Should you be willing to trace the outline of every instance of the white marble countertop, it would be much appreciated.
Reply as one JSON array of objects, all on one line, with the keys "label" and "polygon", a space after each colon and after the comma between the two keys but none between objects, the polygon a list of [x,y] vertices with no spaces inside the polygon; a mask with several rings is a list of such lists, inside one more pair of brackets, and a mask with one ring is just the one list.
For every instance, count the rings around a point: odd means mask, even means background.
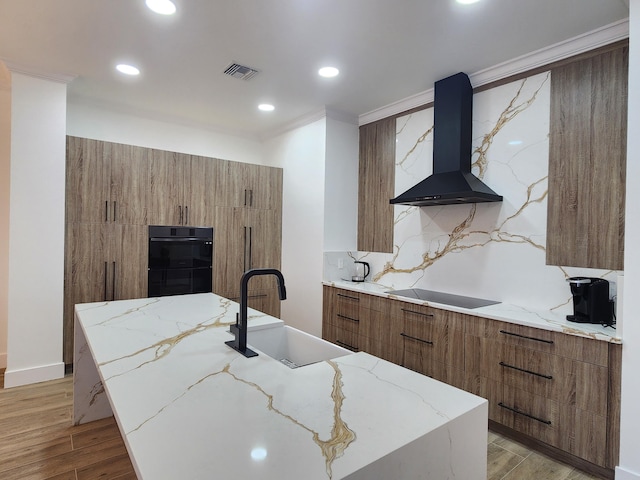
[{"label": "white marble countertop", "polygon": [[415,304],[427,305],[446,310],[517,324],[579,336],[615,343],[622,343],[621,339],[617,336],[615,327],[607,327],[596,324],[584,324],[566,321],[565,316],[549,311],[539,311],[528,309],[515,305],[503,303],[471,309],[404,297],[386,293],[390,288],[381,285],[369,282],[358,283],[340,280],[341,281],[324,281],[323,284],[353,291],[396,299]]},{"label": "white marble countertop", "polygon": [[[486,400],[362,352],[292,370],[262,353],[256,358],[245,358],[222,343],[232,338],[227,326],[234,322],[238,304],[210,293],[77,305],[74,392],[74,422],[84,422],[98,417],[88,411],[108,399],[121,431],[140,480],[235,478],[283,479],[486,478]],[[278,326],[281,321],[250,310],[248,342],[251,346],[251,329]],[[100,378],[91,378],[92,367]]]}]

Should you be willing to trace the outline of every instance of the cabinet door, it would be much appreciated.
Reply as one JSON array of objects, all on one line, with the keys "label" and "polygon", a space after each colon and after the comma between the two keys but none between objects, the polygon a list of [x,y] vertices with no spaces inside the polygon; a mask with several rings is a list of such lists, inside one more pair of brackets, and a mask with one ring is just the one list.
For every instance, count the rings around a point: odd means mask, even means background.
[{"label": "cabinet door", "polygon": [[241,277],[245,270],[247,263],[246,249],[247,237],[247,230],[244,223],[244,211],[240,208],[216,207],[215,212],[214,239],[213,286],[213,292],[225,296],[230,292],[237,292],[234,296],[238,296]]},{"label": "cabinet door", "polygon": [[[244,187],[247,191],[245,205],[251,208],[275,210],[277,211],[281,210],[282,184],[282,169],[258,165],[245,164],[243,168],[244,180]],[[242,197],[246,196],[243,192]]]},{"label": "cabinet door", "polygon": [[122,144],[104,143],[105,159],[110,163],[110,191],[109,220],[118,224],[139,225],[148,225],[148,208],[147,201],[149,178],[149,163],[150,149]]},{"label": "cabinet door", "polygon": [[104,142],[88,139],[68,136],[67,141],[66,182],[66,223],[102,223],[108,221],[109,215],[109,163],[104,161],[103,154]]},{"label": "cabinet door", "polygon": [[108,231],[110,226],[106,224],[67,224],[66,235],[66,254],[65,259],[63,341],[63,355],[65,364],[73,364],[74,318],[74,304],[103,301],[110,298],[109,265],[109,252]]},{"label": "cabinet door", "polygon": [[185,214],[184,207],[184,194],[185,172],[189,167],[190,156],[173,152],[152,150],[150,159],[148,200],[149,208],[149,224],[158,225],[179,225],[183,223]]},{"label": "cabinet door", "polygon": [[110,241],[114,253],[113,257],[111,282],[112,298],[116,300],[139,298],[144,298],[148,296],[148,227],[137,225],[115,225],[112,231]]},{"label": "cabinet door", "polygon": [[627,118],[628,45],[595,56],[554,68],[551,72],[551,103],[549,147],[549,171],[546,263],[554,265],[622,270],[624,257],[624,233]]},{"label": "cabinet door", "polygon": [[[244,228],[242,233],[246,232],[247,263],[245,269],[264,268],[280,269],[281,251],[281,223],[277,212],[272,210],[244,210]],[[277,282],[275,276],[262,276],[251,279],[252,287],[262,289],[276,288]]]},{"label": "cabinet door", "polygon": [[246,164],[239,162],[235,162],[223,160],[217,160],[215,165],[214,182],[214,202],[216,206],[235,207],[242,207],[246,206],[249,199],[246,184]]},{"label": "cabinet door", "polygon": [[214,179],[215,171],[215,164],[216,160],[209,158],[197,156],[190,156],[189,176],[185,185],[184,211],[183,224],[193,226],[213,226],[215,219],[215,183]]},{"label": "cabinet door", "polygon": [[282,192],[282,169],[278,168],[244,163],[219,160],[216,164],[215,181],[215,205],[220,206],[241,207],[262,209],[281,210]]}]

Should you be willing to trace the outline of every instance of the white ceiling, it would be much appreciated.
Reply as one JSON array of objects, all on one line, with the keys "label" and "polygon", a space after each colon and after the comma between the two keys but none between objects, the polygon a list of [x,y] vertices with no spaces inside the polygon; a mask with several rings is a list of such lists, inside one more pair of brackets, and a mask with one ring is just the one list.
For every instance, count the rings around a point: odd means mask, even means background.
[{"label": "white ceiling", "polygon": [[[141,0],[0,0],[0,59],[49,74],[78,75],[67,87],[70,102],[89,102],[151,117],[202,124],[218,129],[263,137],[325,107],[356,118],[360,115],[432,88],[435,81],[460,71],[472,73],[628,17],[628,0],[483,0],[467,7],[450,0],[174,0],[178,14],[167,18],[150,12]],[[258,69],[260,73],[249,81],[235,79],[222,73],[232,61]],[[124,78],[113,69],[120,62],[136,63],[143,73],[135,78]],[[322,79],[315,73],[323,65],[335,65],[342,73],[335,79]],[[274,103],[276,110],[270,113],[257,111],[257,103]]]}]

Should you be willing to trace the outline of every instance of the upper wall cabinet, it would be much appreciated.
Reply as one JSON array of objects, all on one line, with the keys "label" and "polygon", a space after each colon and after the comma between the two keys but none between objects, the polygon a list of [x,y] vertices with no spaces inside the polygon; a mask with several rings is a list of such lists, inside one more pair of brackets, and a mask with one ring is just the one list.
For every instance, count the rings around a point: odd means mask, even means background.
[{"label": "upper wall cabinet", "polygon": [[358,205],[358,230],[357,247],[359,251],[393,253],[393,238],[394,210],[388,201],[394,197],[395,163],[395,150],[396,122],[395,117],[385,119],[369,124],[360,127],[359,138],[359,182]]},{"label": "upper wall cabinet", "polygon": [[551,70],[551,102],[547,239],[547,264],[619,270],[623,270],[625,199],[627,114],[628,46],[624,45],[588,58],[572,62]]},{"label": "upper wall cabinet", "polygon": [[214,182],[215,168],[213,159],[166,151],[152,150],[150,161],[149,188],[148,192],[149,200],[149,224],[164,225],[179,225],[202,226],[212,225],[214,220]]},{"label": "upper wall cabinet", "polygon": [[238,162],[220,160],[216,163],[215,184],[215,206],[242,207],[272,210],[281,210],[282,174],[282,169]]},{"label": "upper wall cabinet", "polygon": [[102,223],[111,223],[133,225],[147,225],[147,189],[149,164],[148,149],[134,146],[104,142],[88,139],[68,136],[67,141],[66,204],[66,222],[77,224]]}]

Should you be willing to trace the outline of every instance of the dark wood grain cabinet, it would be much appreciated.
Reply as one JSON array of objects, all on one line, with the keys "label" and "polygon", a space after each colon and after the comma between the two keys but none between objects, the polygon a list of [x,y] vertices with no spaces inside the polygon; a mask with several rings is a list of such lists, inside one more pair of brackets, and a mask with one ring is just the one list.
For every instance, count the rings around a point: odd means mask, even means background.
[{"label": "dark wood grain cabinet", "polygon": [[626,162],[628,47],[624,45],[609,51],[551,69],[551,98],[547,240],[547,264],[619,270],[623,270]]},{"label": "dark wood grain cabinet", "polygon": [[618,457],[621,346],[598,340],[508,323],[328,286],[323,286],[323,338],[353,351],[364,351],[483,397],[489,401],[489,419],[502,427],[562,453],[564,460],[598,473],[611,472],[616,465]]}]

